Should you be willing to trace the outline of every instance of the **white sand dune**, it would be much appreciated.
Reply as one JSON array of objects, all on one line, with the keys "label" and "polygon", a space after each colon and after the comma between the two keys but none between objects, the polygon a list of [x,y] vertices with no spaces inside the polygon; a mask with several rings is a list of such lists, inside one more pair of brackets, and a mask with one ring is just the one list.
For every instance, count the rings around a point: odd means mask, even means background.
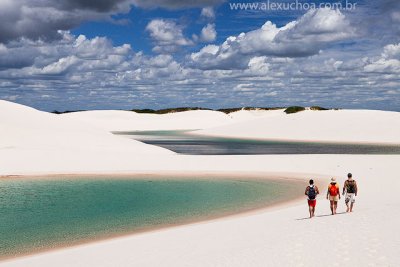
[{"label": "white sand dune", "polygon": [[195,130],[212,128],[255,119],[258,118],[274,116],[282,114],[283,110],[273,110],[269,111],[259,110],[249,110],[251,111],[242,110],[228,114],[222,112],[206,110],[198,110],[181,112],[164,114],[142,114],[129,111],[122,111],[104,110],[102,111],[87,111],[62,114],[61,116],[83,122],[98,128],[110,131],[141,131],[164,130]]},{"label": "white sand dune", "polygon": [[112,151],[141,154],[173,154],[169,151],[158,147],[147,145],[137,141],[131,140],[116,136],[106,131],[100,130],[84,123],[37,110],[20,105],[0,100],[0,150],[9,153],[14,151],[18,153],[21,150],[39,150],[37,151],[50,150],[57,152],[69,151],[76,152],[91,152]]},{"label": "white sand dune", "polygon": [[395,112],[364,110],[340,110],[318,111],[307,110],[293,114],[286,114],[282,111],[265,111],[271,116],[263,116],[254,119],[207,129],[197,131],[197,134],[234,137],[265,139],[294,140],[307,141],[342,142],[384,143],[391,143],[400,144],[400,112]]},{"label": "white sand dune", "polygon": [[110,131],[140,131],[163,130],[186,130],[201,129],[219,126],[231,122],[231,117],[221,112],[202,110],[196,110],[194,111],[190,111],[173,113],[158,115],[160,114],[141,114],[129,111],[92,111],[78,112],[63,114],[60,116],[83,122],[101,129],[104,129]]},{"label": "white sand dune", "polygon": [[[346,172],[352,171],[360,189],[354,213],[329,216],[329,205],[321,195],[317,205],[317,217],[311,220],[305,219],[308,213],[305,200],[290,204],[286,207],[166,229],[72,247],[1,262],[0,266],[275,266],[397,266],[400,259],[400,232],[396,230],[400,223],[399,172],[400,156],[376,155],[264,155],[242,156],[190,156],[178,155],[162,149],[108,134],[108,127],[103,128],[69,116],[56,116],[0,100],[0,175],[30,174],[83,173],[160,173],[249,173],[270,176],[293,176],[299,179],[316,178],[323,192],[330,176],[336,176],[342,186]],[[311,128],[316,122],[322,123],[318,135],[300,128],[297,133],[308,140],[322,138],[331,140],[336,137],[331,134],[332,129],[351,128],[344,134],[338,133],[340,141],[399,142],[394,134],[399,132],[400,125],[397,113],[373,111],[307,112],[291,115],[283,114],[279,111],[249,113],[243,112],[235,114],[217,128],[204,133],[229,135],[236,130],[240,136],[255,137],[262,131],[266,133],[284,131],[279,127],[289,130],[301,121]],[[336,123],[334,128],[329,128],[324,118],[328,121]],[[344,211],[344,203],[340,202],[339,212]],[[278,139],[293,137],[287,133]],[[186,114],[186,120],[197,120]],[[108,116],[106,111],[101,120]],[[250,127],[241,129],[240,125]]]},{"label": "white sand dune", "polygon": [[302,141],[341,142],[376,143],[385,143],[400,144],[400,127],[396,127],[400,122],[400,113],[396,112],[365,110],[338,110],[318,111],[308,110],[293,114],[287,114],[282,110],[255,110],[249,111],[243,110],[227,114],[215,111],[198,110],[160,115],[152,114],[140,114],[128,111],[90,111],[65,114],[60,116],[88,124],[98,128],[110,131],[135,131],[158,130],[198,130],[193,134],[216,136],[263,139]]}]

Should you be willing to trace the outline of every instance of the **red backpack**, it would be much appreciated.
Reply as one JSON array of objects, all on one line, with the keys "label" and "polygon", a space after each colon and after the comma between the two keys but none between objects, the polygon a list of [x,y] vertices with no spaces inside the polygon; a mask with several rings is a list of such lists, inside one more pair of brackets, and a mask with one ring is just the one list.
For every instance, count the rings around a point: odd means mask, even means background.
[{"label": "red backpack", "polygon": [[336,185],[337,184],[330,184],[329,189],[329,194],[332,196],[337,196],[338,194],[338,189]]}]

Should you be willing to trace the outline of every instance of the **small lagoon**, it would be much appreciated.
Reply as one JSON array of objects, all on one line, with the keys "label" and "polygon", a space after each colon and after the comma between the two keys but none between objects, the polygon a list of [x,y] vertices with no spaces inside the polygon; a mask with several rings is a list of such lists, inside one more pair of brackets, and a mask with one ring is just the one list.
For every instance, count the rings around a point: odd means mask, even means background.
[{"label": "small lagoon", "polygon": [[215,178],[182,178],[166,177],[158,179],[117,177],[86,177],[76,178],[56,177],[52,178],[8,178],[0,180],[0,258],[4,258],[49,249],[141,231],[224,216],[274,204],[301,196],[303,186],[300,182],[268,180]]},{"label": "small lagoon", "polygon": [[196,135],[192,135],[189,130],[175,131],[143,131],[121,132],[115,132],[114,134],[122,135],[145,143],[159,146],[173,151],[177,153],[191,155],[249,155],[272,154],[369,154],[374,155],[378,154],[385,155],[400,155],[400,145],[353,144],[349,143],[338,143],[306,142],[278,141],[247,139],[233,138],[213,137]]}]

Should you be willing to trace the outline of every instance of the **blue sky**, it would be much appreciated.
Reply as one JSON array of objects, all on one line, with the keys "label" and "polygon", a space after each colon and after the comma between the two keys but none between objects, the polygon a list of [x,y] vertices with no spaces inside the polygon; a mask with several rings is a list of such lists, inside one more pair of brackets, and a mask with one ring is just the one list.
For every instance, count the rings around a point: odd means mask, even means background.
[{"label": "blue sky", "polygon": [[[199,106],[213,108],[248,106],[260,106],[319,105],[329,107],[379,109],[400,111],[400,2],[395,0],[370,1],[366,0],[347,1],[357,6],[354,10],[321,8],[305,10],[231,10],[231,3],[254,3],[250,1],[203,0],[199,1],[165,0],[64,0],[55,2],[48,0],[5,0],[0,2],[0,98],[32,106],[44,110],[161,108],[183,106]],[[303,4],[338,3],[333,1],[297,1]],[[289,4],[296,0],[272,0],[268,3]]]}]

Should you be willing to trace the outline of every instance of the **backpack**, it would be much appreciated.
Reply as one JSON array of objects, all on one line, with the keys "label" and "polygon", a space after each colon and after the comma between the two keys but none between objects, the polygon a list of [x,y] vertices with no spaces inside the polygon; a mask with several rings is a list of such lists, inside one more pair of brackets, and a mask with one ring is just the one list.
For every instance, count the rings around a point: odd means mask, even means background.
[{"label": "backpack", "polygon": [[314,200],[316,197],[316,191],[314,186],[309,186],[308,193],[308,199],[310,200]]},{"label": "backpack", "polygon": [[347,181],[347,193],[355,193],[355,181],[353,180],[349,181]]},{"label": "backpack", "polygon": [[329,189],[329,194],[332,196],[337,196],[338,194],[338,190],[336,184],[333,184],[335,185],[330,184]]}]

